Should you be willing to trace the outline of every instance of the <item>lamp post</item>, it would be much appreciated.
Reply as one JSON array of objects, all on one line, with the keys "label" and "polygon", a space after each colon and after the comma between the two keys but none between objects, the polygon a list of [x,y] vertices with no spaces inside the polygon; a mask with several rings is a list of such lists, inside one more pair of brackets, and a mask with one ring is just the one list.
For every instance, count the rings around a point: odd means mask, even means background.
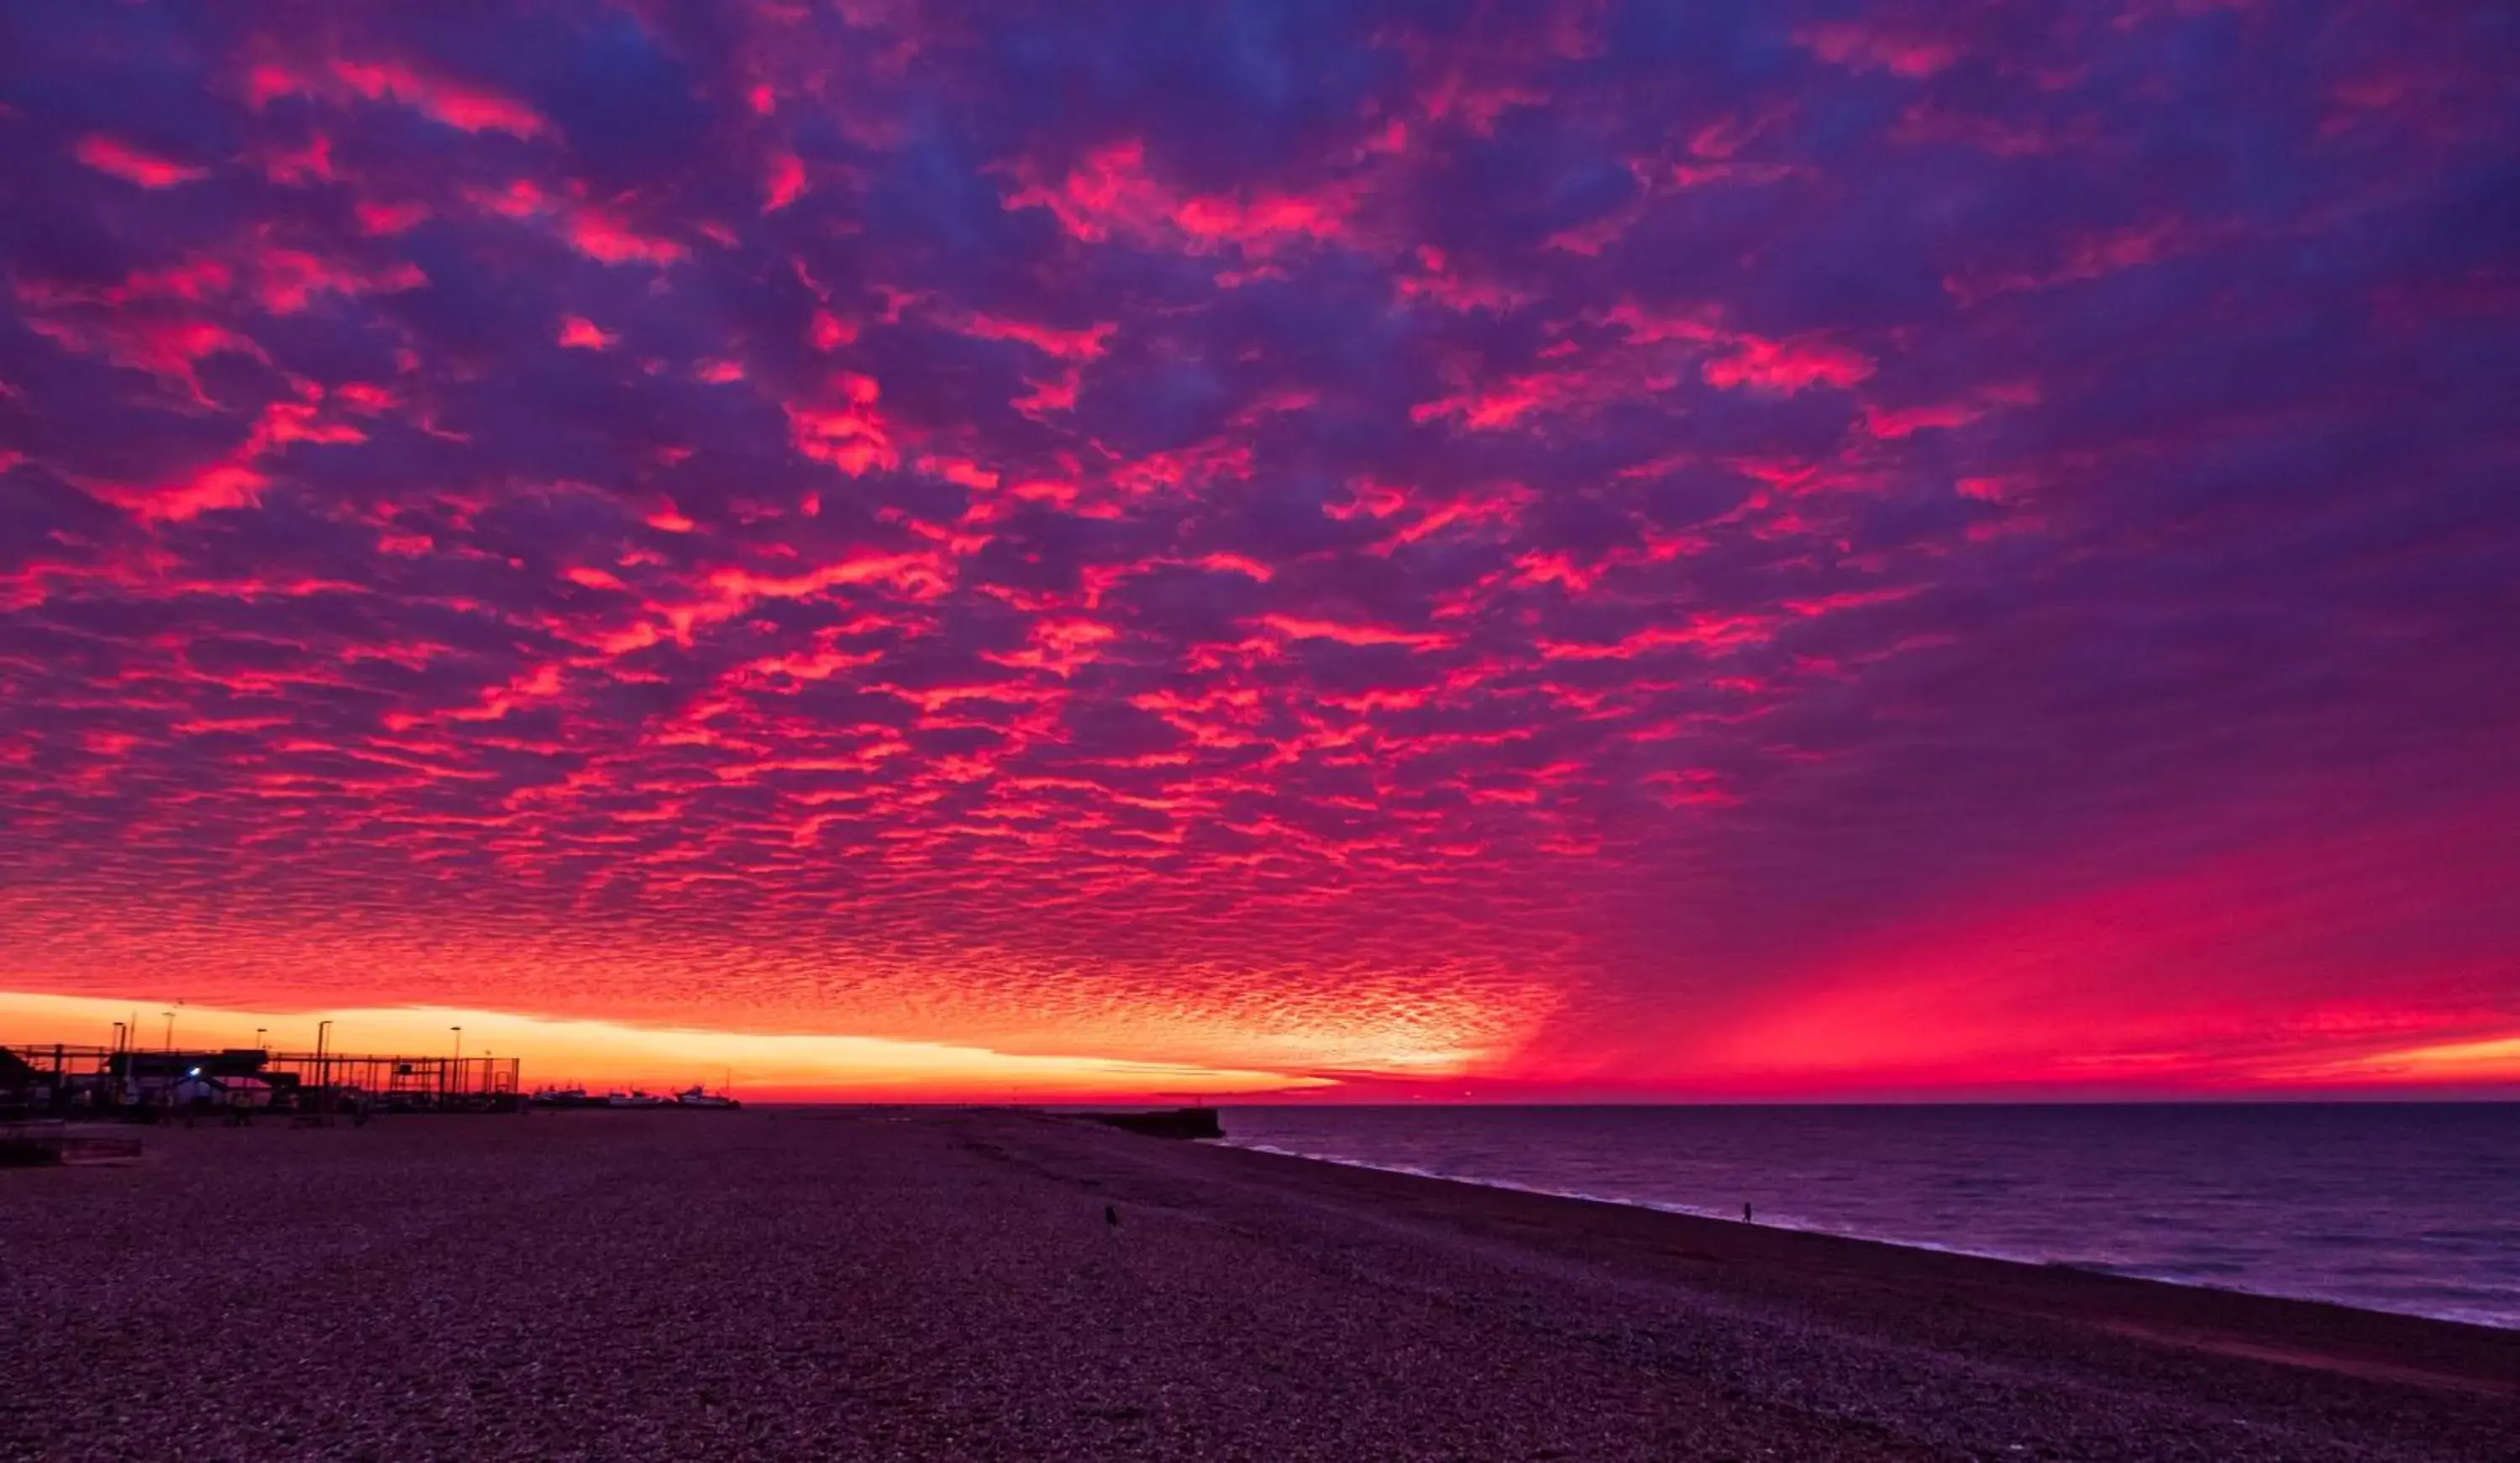
[{"label": "lamp post", "polygon": [[166,1010],[161,1013],[165,1019],[165,1049],[170,1053],[173,1049],[173,1037],[175,1014],[174,1010]]},{"label": "lamp post", "polygon": [[328,1035],[332,1020],[321,1020],[318,1025],[318,1036],[316,1045],[316,1059],[319,1113],[329,1115],[332,1108],[327,1051]]},{"label": "lamp post", "polygon": [[254,1028],[257,1049],[266,1049],[265,1035],[268,1028]]}]

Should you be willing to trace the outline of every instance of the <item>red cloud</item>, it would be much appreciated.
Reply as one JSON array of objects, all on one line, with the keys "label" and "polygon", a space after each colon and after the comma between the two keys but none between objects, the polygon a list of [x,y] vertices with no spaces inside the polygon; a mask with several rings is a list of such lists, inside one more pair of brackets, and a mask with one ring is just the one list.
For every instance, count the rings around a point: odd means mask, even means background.
[{"label": "red cloud", "polygon": [[1970,403],[1942,403],[1909,408],[1866,407],[1862,420],[1865,429],[1876,438],[1897,439],[1909,437],[1919,430],[1958,427],[1979,420],[1982,410]]},{"label": "red cloud", "polygon": [[85,165],[144,188],[162,189],[207,177],[207,169],[179,164],[107,136],[92,133],[79,139],[73,150],[75,156]]},{"label": "red cloud", "polygon": [[1117,235],[1142,244],[1170,244],[1197,253],[1229,243],[1259,258],[1290,244],[1338,238],[1359,202],[1355,185],[1334,182],[1310,195],[1259,189],[1240,195],[1185,196],[1150,175],[1143,142],[1129,139],[1096,150],[1055,184],[1041,180],[1028,162],[1015,166],[1018,189],[1004,199],[1006,208],[1042,207],[1051,210],[1070,236],[1086,243],[1102,243]]},{"label": "red cloud", "polygon": [[927,553],[886,554],[868,552],[847,556],[796,575],[763,575],[736,567],[711,573],[705,583],[719,595],[726,613],[738,612],[749,600],[764,598],[799,598],[817,595],[836,586],[881,584],[915,592],[941,589],[947,581],[938,556]]},{"label": "red cloud", "polygon": [[1778,341],[1742,336],[1732,355],[1706,362],[1700,370],[1709,384],[1728,389],[1747,387],[1792,394],[1817,386],[1847,388],[1871,376],[1875,367],[1869,358],[1847,347],[1808,339]]},{"label": "red cloud", "polygon": [[273,402],[252,421],[243,442],[219,461],[145,485],[91,481],[82,484],[94,495],[126,510],[145,522],[185,521],[209,511],[255,506],[269,483],[268,461],[292,443],[347,444],[366,441],[366,433],[351,423],[324,421],[319,392],[309,389],[315,399]]},{"label": "red cloud", "polygon": [[1623,301],[1609,310],[1604,318],[1608,323],[1619,327],[1631,340],[1642,345],[1676,341],[1709,345],[1727,339],[1714,311],[1701,309],[1656,313],[1633,301]]},{"label": "red cloud", "polygon": [[874,377],[843,373],[835,382],[840,399],[837,403],[788,403],[784,406],[790,425],[791,440],[800,455],[830,464],[854,476],[878,468],[889,470],[899,466],[899,456],[892,443],[889,426],[877,408],[880,389]]},{"label": "red cloud", "polygon": [[1313,639],[1328,640],[1350,645],[1396,645],[1421,649],[1443,648],[1455,643],[1450,637],[1437,634],[1407,632],[1370,625],[1361,625],[1278,614],[1261,616],[1260,623],[1280,636],[1292,640]]},{"label": "red cloud", "polygon": [[388,236],[407,232],[431,216],[431,210],[427,204],[416,201],[389,202],[363,199],[352,203],[353,215],[361,232],[373,236]]},{"label": "red cloud", "polygon": [[1223,553],[1212,553],[1192,561],[1201,567],[1216,571],[1238,573],[1264,583],[1274,579],[1274,571],[1267,565],[1241,555]]},{"label": "red cloud", "polygon": [[573,209],[563,228],[570,244],[589,256],[609,265],[632,264],[666,265],[688,258],[688,250],[676,241],[643,232],[620,217],[602,208]]},{"label": "red cloud", "polygon": [[969,313],[954,320],[951,328],[961,333],[984,339],[1018,341],[1060,360],[1093,361],[1103,353],[1105,341],[1119,329],[1116,323],[1104,322],[1074,331],[1021,321]]},{"label": "red cloud", "polygon": [[1828,62],[1857,70],[1883,70],[1912,79],[1929,77],[1951,66],[1959,59],[1957,48],[1945,40],[1898,35],[1858,22],[1822,22],[1796,30],[1794,40]]},{"label": "red cloud", "polygon": [[[582,348],[600,350],[608,349],[618,339],[617,335],[605,332],[586,319],[574,316],[563,317],[557,343],[564,347]],[[733,378],[742,378],[739,370]]]},{"label": "red cloud", "polygon": [[854,341],[859,333],[853,325],[839,319],[827,310],[816,310],[809,320],[808,336],[817,349],[828,352]]},{"label": "red cloud", "polygon": [[258,503],[269,478],[246,464],[228,461],[177,475],[159,483],[144,487],[115,484],[88,484],[89,491],[147,521],[185,521],[210,511],[249,507]]},{"label": "red cloud", "polygon": [[277,185],[303,186],[330,184],[339,180],[333,163],[330,137],[322,131],[315,131],[303,148],[276,150],[266,153],[262,159],[265,176]]},{"label": "red cloud", "polygon": [[404,260],[374,267],[363,267],[303,250],[267,245],[248,257],[246,268],[257,304],[273,314],[293,314],[307,309],[318,294],[355,296],[373,293],[392,293],[424,287],[428,280],[419,267]]},{"label": "red cloud", "polygon": [[1098,658],[1102,646],[1117,637],[1111,627],[1089,619],[1045,617],[1035,621],[1030,634],[1030,643],[1019,652],[988,654],[986,658],[998,664],[1015,668],[1047,671],[1066,679],[1078,668]]},{"label": "red cloud", "polygon": [[763,212],[774,212],[787,207],[802,195],[806,188],[807,176],[802,160],[791,153],[778,153],[770,157],[765,177]]},{"label": "red cloud", "polygon": [[368,267],[257,240],[229,259],[196,254],[156,269],[139,270],[112,286],[72,288],[36,280],[20,280],[16,292],[36,316],[33,328],[72,350],[98,355],[182,382],[197,399],[201,392],[191,367],[206,356],[225,349],[262,359],[262,348],[246,334],[212,318],[213,305],[288,316],[308,309],[318,295],[356,296],[412,289],[428,283],[418,267],[403,261]]},{"label": "red cloud", "polygon": [[248,100],[258,108],[279,97],[303,95],[338,99],[352,96],[409,107],[444,124],[469,132],[499,131],[529,140],[553,134],[551,124],[526,105],[474,85],[428,72],[399,62],[336,59],[320,68],[299,68],[280,63],[259,64],[248,71],[245,87]]},{"label": "red cloud", "polygon": [[202,405],[210,405],[195,371],[200,362],[217,354],[231,352],[258,360],[268,360],[261,346],[247,335],[208,321],[112,316],[101,319],[40,318],[29,320],[29,328],[74,353],[101,356],[117,365],[139,370],[182,387],[188,399]]},{"label": "red cloud", "polygon": [[1539,653],[1548,660],[1588,660],[1628,659],[1655,651],[1684,646],[1716,652],[1766,642],[1772,634],[1771,622],[1757,615],[1704,614],[1683,624],[1647,627],[1609,644],[1549,643],[1542,645]]}]

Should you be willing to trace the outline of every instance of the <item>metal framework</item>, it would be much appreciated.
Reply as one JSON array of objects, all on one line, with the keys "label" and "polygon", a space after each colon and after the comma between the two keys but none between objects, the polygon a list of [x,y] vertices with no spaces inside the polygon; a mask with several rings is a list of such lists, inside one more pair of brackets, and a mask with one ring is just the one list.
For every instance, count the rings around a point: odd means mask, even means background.
[{"label": "metal framework", "polygon": [[[227,1048],[219,1050],[173,1050],[55,1043],[0,1047],[14,1062],[0,1060],[0,1105],[62,1107],[76,1105],[101,1110],[161,1103],[177,1083],[191,1076],[257,1078],[269,1085],[276,1104],[301,1111],[342,1111],[365,1105],[395,1111],[501,1111],[521,1109],[520,1059]],[[12,1078],[22,1091],[8,1091]]]},{"label": "metal framework", "polygon": [[294,1076],[301,1087],[326,1088],[370,1096],[393,1106],[474,1105],[505,1096],[513,1099],[520,1090],[520,1059],[485,1057],[426,1057],[398,1055],[273,1052],[256,1075],[277,1074]]}]

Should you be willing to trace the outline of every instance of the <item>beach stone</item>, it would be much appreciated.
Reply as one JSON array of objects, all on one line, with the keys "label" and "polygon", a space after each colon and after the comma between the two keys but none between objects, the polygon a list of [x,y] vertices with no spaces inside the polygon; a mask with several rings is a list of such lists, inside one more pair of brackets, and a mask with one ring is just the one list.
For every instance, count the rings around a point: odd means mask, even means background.
[{"label": "beach stone", "polygon": [[361,1130],[204,1129],[155,1133],[143,1165],[11,1171],[0,1178],[0,1458],[829,1458],[1671,1459],[1675,1458],[2507,1459],[2520,1455],[2520,1336],[2027,1267],[1327,1166],[1018,1112],[804,1110],[715,1115],[595,1113],[413,1120]]}]

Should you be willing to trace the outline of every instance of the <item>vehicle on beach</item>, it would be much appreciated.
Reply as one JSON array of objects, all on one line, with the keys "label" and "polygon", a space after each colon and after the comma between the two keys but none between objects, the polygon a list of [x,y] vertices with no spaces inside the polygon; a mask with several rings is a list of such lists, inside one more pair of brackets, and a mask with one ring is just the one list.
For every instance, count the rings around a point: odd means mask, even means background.
[{"label": "vehicle on beach", "polygon": [[195,1068],[167,1090],[171,1105],[261,1110],[273,1106],[274,1090],[271,1085],[257,1078],[246,1076],[213,1076]]}]

